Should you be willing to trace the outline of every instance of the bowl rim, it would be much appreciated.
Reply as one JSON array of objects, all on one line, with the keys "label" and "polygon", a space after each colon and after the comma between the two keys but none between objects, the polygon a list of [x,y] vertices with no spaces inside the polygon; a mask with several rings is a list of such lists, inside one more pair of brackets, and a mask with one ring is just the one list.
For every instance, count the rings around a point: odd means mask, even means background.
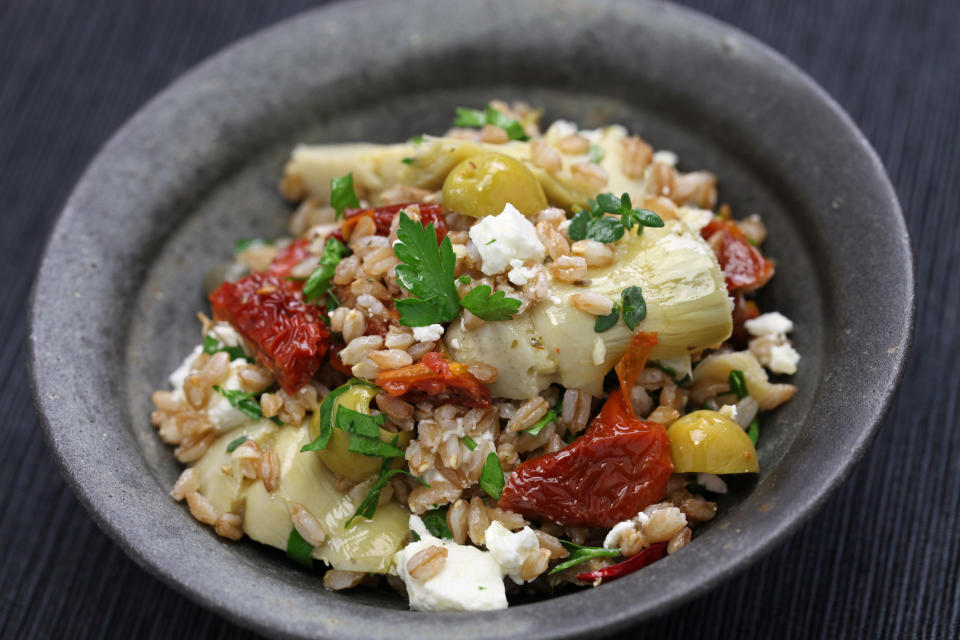
[{"label": "bowl rim", "polygon": [[[109,487],[91,475],[70,454],[71,430],[49,393],[57,388],[57,380],[51,377],[38,344],[51,328],[44,315],[43,284],[59,276],[52,269],[54,253],[67,217],[80,214],[79,191],[96,176],[98,169],[131,138],[138,127],[145,126],[157,110],[166,108],[194,84],[208,78],[240,53],[254,51],[265,43],[282,38],[290,28],[309,22],[335,21],[368,12],[385,3],[378,0],[352,0],[307,10],[243,37],[189,69],[135,112],[99,150],[76,183],[48,238],[29,299],[28,366],[31,388],[48,446],[64,477],[94,520],[135,562],[178,592],[237,623],[263,633],[300,637],[321,635],[364,638],[332,618],[325,623],[314,620],[310,628],[256,616],[247,609],[210,595],[190,574],[190,568],[171,566],[150,550],[136,544],[130,526],[111,518],[105,504],[113,498]],[[900,325],[888,328],[899,331],[901,348],[891,355],[889,370],[881,378],[883,386],[859,435],[831,476],[823,479],[817,492],[806,497],[792,515],[767,531],[762,540],[735,559],[730,559],[691,586],[670,589],[649,599],[641,607],[610,612],[599,622],[585,616],[564,620],[563,628],[550,630],[550,637],[578,637],[601,629],[610,633],[639,620],[668,611],[703,594],[758,561],[807,521],[851,472],[878,431],[903,376],[913,338],[916,308],[914,259],[899,202],[877,154],[849,116],[818,84],[777,52],[738,29],[692,9],[653,0],[645,0],[629,5],[634,12],[665,12],[690,21],[714,35],[736,38],[785,72],[837,119],[857,143],[852,154],[861,154],[871,164],[872,176],[885,191],[882,195],[893,213],[891,232],[901,244],[903,263],[896,266],[906,274]],[[429,614],[430,621],[412,614],[397,613],[419,638],[428,629],[436,629],[478,614]],[[520,612],[534,606],[555,617],[564,611],[563,600],[592,592],[586,591],[533,604],[510,608],[506,612]],[[350,603],[335,606],[336,611],[362,618],[367,605]],[[451,4],[422,0],[420,6]],[[604,0],[607,5],[620,5],[620,0]],[[588,1],[570,0],[574,4],[586,5]],[[396,622],[392,612],[383,618]]]}]

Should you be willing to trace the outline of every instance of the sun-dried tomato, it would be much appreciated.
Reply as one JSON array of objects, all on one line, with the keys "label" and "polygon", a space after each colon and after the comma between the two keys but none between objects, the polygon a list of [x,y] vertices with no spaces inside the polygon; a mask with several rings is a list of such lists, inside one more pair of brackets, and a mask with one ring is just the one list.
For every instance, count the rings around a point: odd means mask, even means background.
[{"label": "sun-dried tomato", "polygon": [[636,516],[639,511],[661,500],[665,494],[667,482],[673,470],[668,437],[663,425],[638,419],[627,406],[620,391],[615,389],[610,395],[603,408],[586,433],[565,449],[523,462],[510,476],[499,502],[500,508],[514,511],[534,520],[547,520],[558,524],[598,527],[609,527],[619,521]]},{"label": "sun-dried tomato", "polygon": [[596,587],[603,582],[608,582],[632,573],[662,558],[667,555],[667,543],[662,542],[652,544],[633,556],[617,564],[594,571],[582,573],[576,576],[577,580],[584,582],[593,583]]},{"label": "sun-dried tomato", "polygon": [[389,236],[393,219],[400,210],[410,207],[415,204],[419,207],[421,224],[425,227],[433,222],[439,243],[447,234],[448,228],[446,224],[442,206],[435,203],[405,203],[374,208],[362,209],[346,209],[346,218],[342,224],[341,232],[348,235],[362,217],[372,217],[376,225],[376,235]]},{"label": "sun-dried tomato", "polygon": [[626,398],[629,394],[641,372],[644,368],[651,352],[658,340],[657,332],[637,332],[632,338],[624,354],[615,366],[615,371],[619,381],[621,391]]},{"label": "sun-dried tomato", "polygon": [[774,265],[758,248],[752,245],[734,221],[715,218],[701,230],[701,235],[713,249],[720,265],[724,272],[728,291],[733,292],[748,292],[759,288],[766,284],[774,274]]},{"label": "sun-dried tomato", "polygon": [[266,275],[275,276],[281,278],[285,278],[289,275],[293,268],[310,255],[309,251],[310,239],[298,239],[293,241],[283,249],[278,252],[265,272]]},{"label": "sun-dried tomato", "polygon": [[253,273],[234,283],[225,282],[209,296],[214,316],[217,320],[228,321],[255,350],[258,361],[272,371],[277,381],[286,392],[294,393],[312,378],[330,344],[330,334],[319,315],[320,308],[304,302],[301,292],[288,281],[275,275]]},{"label": "sun-dried tomato", "polygon": [[376,384],[393,396],[397,396],[414,403],[425,400],[451,402],[465,406],[482,408],[491,405],[491,392],[474,375],[469,372],[464,364],[446,359],[437,352],[431,352],[424,355],[420,362],[394,370],[381,373],[376,380]]}]

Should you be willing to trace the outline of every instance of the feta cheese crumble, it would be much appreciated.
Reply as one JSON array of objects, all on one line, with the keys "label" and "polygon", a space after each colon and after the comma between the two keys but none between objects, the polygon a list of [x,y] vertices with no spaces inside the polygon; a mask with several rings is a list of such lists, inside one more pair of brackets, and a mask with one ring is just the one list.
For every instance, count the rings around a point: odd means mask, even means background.
[{"label": "feta cheese crumble", "polygon": [[778,312],[769,312],[747,321],[744,325],[748,332],[754,337],[749,344],[750,351],[757,357],[758,361],[773,373],[790,375],[796,373],[800,356],[791,344],[786,334],[792,332],[794,327],[792,321]]},{"label": "feta cheese crumble", "polygon": [[511,269],[508,273],[508,279],[513,285],[522,286],[526,284],[537,275],[537,270],[532,267],[525,267],[522,260],[512,259],[510,262]]},{"label": "feta cheese crumble", "polygon": [[721,407],[718,412],[732,421],[737,422],[738,416],[737,406],[728,404]]},{"label": "feta cheese crumble", "polygon": [[602,546],[607,549],[619,549],[622,537],[629,532],[634,530],[639,531],[651,520],[645,512],[640,512],[633,518],[617,523],[606,535]]},{"label": "feta cheese crumble", "polygon": [[745,321],[744,326],[751,335],[756,337],[777,334],[786,334],[792,332],[794,328],[793,322],[779,312],[769,312],[752,319]]},{"label": "feta cheese crumble", "polygon": [[506,270],[511,260],[542,262],[546,254],[545,248],[539,240],[535,226],[512,205],[508,203],[500,214],[482,218],[470,228],[469,235],[481,258],[481,271],[486,275],[493,275],[501,273]]},{"label": "feta cheese crumble", "polygon": [[525,527],[518,532],[513,533],[508,530],[498,521],[493,521],[485,531],[485,544],[489,552],[500,566],[502,571],[507,575],[517,584],[524,584],[521,574],[523,565],[529,558],[537,556],[540,552],[539,539],[532,529]]},{"label": "feta cheese crumble", "polygon": [[[421,539],[409,544],[395,554],[394,559],[399,576],[406,586],[411,609],[422,611],[486,611],[508,608],[501,567],[492,554],[471,546],[459,545],[452,541],[435,538],[428,532],[421,519],[415,515],[410,515],[410,527]],[[442,569],[426,581],[412,577],[407,569],[407,563],[413,555],[431,546],[443,546],[448,552]]]},{"label": "feta cheese crumble", "polygon": [[432,324],[427,326],[413,327],[413,336],[416,341],[421,342],[433,342],[439,340],[442,336],[444,332],[444,327],[440,324]]}]

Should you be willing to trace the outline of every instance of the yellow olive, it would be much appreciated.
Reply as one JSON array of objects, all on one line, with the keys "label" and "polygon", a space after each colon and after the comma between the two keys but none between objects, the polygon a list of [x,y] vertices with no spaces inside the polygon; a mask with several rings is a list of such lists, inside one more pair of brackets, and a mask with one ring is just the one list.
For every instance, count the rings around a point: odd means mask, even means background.
[{"label": "yellow olive", "polygon": [[[324,464],[333,472],[353,482],[360,482],[376,474],[380,468],[383,459],[349,451],[349,433],[335,427],[326,448],[317,452]],[[369,406],[377,391],[365,385],[356,385],[335,399],[334,416],[340,406],[369,415]],[[412,436],[409,432],[393,433],[380,428],[380,439],[386,442],[390,442],[399,435],[397,446],[402,449],[408,445]],[[313,413],[310,424],[310,439],[316,438],[320,431],[320,410]]]},{"label": "yellow olive", "polygon": [[499,214],[508,202],[526,216],[534,216],[547,207],[547,200],[542,188],[533,173],[519,160],[502,154],[485,152],[462,161],[450,171],[443,184],[443,203],[446,208],[468,216],[479,217]]},{"label": "yellow olive", "polygon": [[699,472],[715,474],[755,473],[759,471],[757,454],[753,443],[743,429],[735,422],[715,411],[701,410],[689,414],[680,418],[669,427],[668,432],[671,448],[671,455],[677,473]]}]

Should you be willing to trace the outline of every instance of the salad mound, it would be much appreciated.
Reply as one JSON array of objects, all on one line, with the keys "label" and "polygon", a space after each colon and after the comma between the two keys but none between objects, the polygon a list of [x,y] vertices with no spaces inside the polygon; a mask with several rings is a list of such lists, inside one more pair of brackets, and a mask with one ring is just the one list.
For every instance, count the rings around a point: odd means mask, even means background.
[{"label": "salad mound", "polygon": [[417,611],[504,609],[512,599],[612,581],[687,546],[697,526],[714,518],[729,475],[758,473],[761,415],[793,397],[796,387],[770,377],[795,373],[799,357],[790,340],[792,321],[777,312],[761,313],[753,297],[774,275],[774,263],[761,250],[767,232],[758,214],[735,220],[728,205],[717,205],[717,177],[705,171],[679,172],[677,158],[615,124],[587,131],[560,119],[541,132],[541,110],[494,100],[484,110],[457,109],[454,127],[442,136],[418,135],[403,143],[302,145],[294,148],[280,183],[281,194],[295,204],[287,239],[238,241],[233,261],[216,270],[198,345],[170,376],[170,390],[155,391],[152,420],[185,469],[170,493],[197,519],[232,541],[245,537],[283,550],[296,563],[321,570],[328,590],[383,585],[399,591]]}]

